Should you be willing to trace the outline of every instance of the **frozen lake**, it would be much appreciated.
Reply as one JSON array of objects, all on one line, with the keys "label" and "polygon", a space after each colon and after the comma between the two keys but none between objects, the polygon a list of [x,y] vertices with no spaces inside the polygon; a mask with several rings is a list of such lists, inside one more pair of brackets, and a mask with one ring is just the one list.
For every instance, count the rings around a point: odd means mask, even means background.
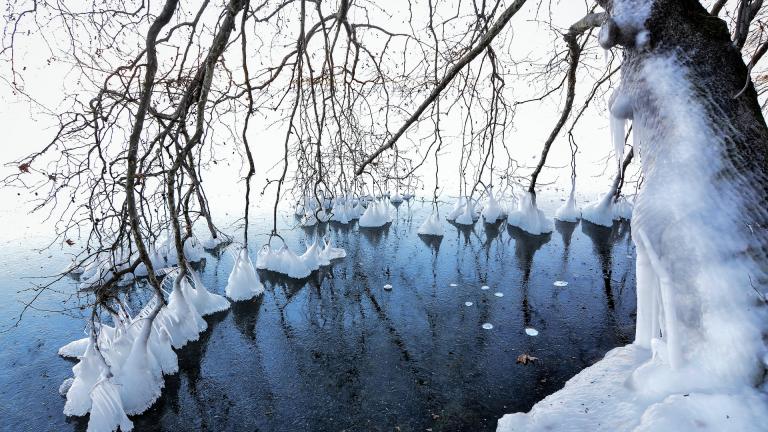
[{"label": "frozen lake", "polygon": [[[327,230],[336,246],[346,248],[347,258],[301,282],[260,271],[267,292],[255,301],[234,304],[231,310],[208,317],[209,329],[179,352],[180,373],[166,377],[162,398],[146,413],[133,419],[136,430],[165,430],[364,431],[374,430],[493,431],[502,414],[529,410],[534,403],[558,389],[578,371],[600,359],[611,348],[631,342],[634,336],[635,287],[634,254],[628,224],[615,224],[612,230],[583,222],[579,224],[558,223],[552,235],[531,236],[502,224],[460,228],[445,222],[446,234],[439,244],[423,240],[415,232],[429,212],[429,203],[415,201],[401,205],[391,226],[376,230],[332,224]],[[74,307],[69,316],[42,310],[30,311],[17,327],[0,334],[0,431],[86,430],[86,418],[66,418],[62,413],[64,401],[57,389],[75,363],[57,356],[59,346],[83,336],[82,312]],[[66,266],[67,260],[58,250],[40,253],[31,249],[45,245],[44,237],[7,235],[0,246],[0,323],[6,331],[32,292],[26,291],[35,281],[25,277],[54,272]],[[234,259],[227,251],[206,256],[203,278],[209,290],[222,294]],[[251,257],[265,241],[269,223],[265,217],[255,218]],[[66,294],[51,294],[37,307],[52,310],[75,306]],[[300,253],[304,251],[305,230],[299,228],[284,233],[290,247]],[[520,353],[539,358],[533,365],[515,364]],[[57,287],[71,293],[75,282],[67,279]],[[295,223],[291,214],[282,216],[286,223]]]}]

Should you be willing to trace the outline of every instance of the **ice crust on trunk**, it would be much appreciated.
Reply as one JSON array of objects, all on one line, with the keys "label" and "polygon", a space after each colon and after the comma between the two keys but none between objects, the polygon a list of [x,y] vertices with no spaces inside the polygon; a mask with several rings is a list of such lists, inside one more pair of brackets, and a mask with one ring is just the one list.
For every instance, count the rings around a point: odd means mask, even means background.
[{"label": "ice crust on trunk", "polygon": [[[634,143],[642,162],[643,184],[634,202],[632,236],[637,252],[637,323],[634,343],[612,350],[601,360],[570,379],[564,388],[536,404],[529,413],[505,415],[499,422],[498,431],[591,430],[619,431],[714,430],[760,431],[768,424],[768,398],[765,377],[768,355],[764,336],[768,331],[768,307],[764,300],[768,266],[768,233],[753,228],[768,221],[764,204],[766,197],[764,163],[768,146],[768,135],[753,93],[740,100],[734,97],[744,82],[734,74],[746,72],[738,52],[716,45],[688,20],[699,19],[707,12],[698,4],[686,6],[673,2],[615,0],[612,18],[625,35],[637,30],[646,21],[641,15],[656,4],[651,21],[662,31],[670,27],[681,28],[678,42],[692,52],[676,51],[658,43],[653,51],[630,52],[622,67],[623,88],[632,105]],[[680,8],[698,7],[700,14],[684,14]],[[602,205],[600,217],[607,222],[611,214]],[[712,49],[717,55],[701,53],[701,49]],[[725,26],[718,30],[727,41]],[[627,214],[626,207],[615,212]]]}]

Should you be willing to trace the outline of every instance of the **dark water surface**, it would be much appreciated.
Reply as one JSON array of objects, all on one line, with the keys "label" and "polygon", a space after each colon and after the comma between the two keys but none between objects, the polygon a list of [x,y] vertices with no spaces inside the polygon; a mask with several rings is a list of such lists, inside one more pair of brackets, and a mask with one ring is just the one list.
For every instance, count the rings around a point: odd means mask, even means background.
[{"label": "dark water surface", "polygon": [[[346,249],[348,257],[301,282],[261,272],[266,295],[254,301],[235,304],[230,310],[207,318],[209,330],[179,351],[180,373],[166,377],[162,398],[145,414],[133,418],[135,430],[386,431],[480,431],[495,430],[497,420],[505,413],[529,410],[535,402],[555,391],[580,370],[600,359],[610,348],[630,342],[634,332],[635,291],[634,252],[627,224],[616,224],[612,230],[587,223],[559,224],[551,235],[531,236],[504,223],[461,228],[446,223],[446,235],[441,242],[424,241],[415,232],[429,212],[429,205],[416,201],[398,207],[396,221],[379,231],[332,225],[327,229],[335,244]],[[17,327],[0,335],[0,431],[86,430],[87,418],[65,418],[58,388],[76,363],[57,357],[58,347],[83,335],[83,320],[51,312],[31,311]],[[30,251],[35,241],[26,238],[3,241],[0,253],[0,325],[6,330],[32,292],[18,292],[38,281],[20,278],[59,271],[67,261],[56,253]],[[203,279],[211,291],[223,293],[233,260],[228,251],[205,258]],[[74,305],[65,294],[50,294],[38,306],[54,311]],[[286,241],[298,253],[304,252],[305,231],[299,228],[286,233]],[[524,352],[541,359],[533,365],[516,365],[516,357]],[[267,237],[258,234],[252,241],[252,258]],[[57,285],[66,293],[73,291],[72,281]],[[527,336],[525,327],[537,328],[539,336]],[[264,218],[255,222],[256,229],[270,226]],[[569,282],[565,288],[552,286],[557,279]],[[492,323],[493,330],[482,329],[483,323]],[[382,289],[389,282],[392,291]]]}]

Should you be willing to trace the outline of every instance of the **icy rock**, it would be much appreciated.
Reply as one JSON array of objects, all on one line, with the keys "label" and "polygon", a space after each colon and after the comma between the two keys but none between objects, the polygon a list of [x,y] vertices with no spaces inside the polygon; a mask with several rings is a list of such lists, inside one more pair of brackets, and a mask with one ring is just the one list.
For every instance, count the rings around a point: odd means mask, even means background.
[{"label": "icy rock", "polygon": [[434,236],[440,236],[440,237],[444,235],[444,230],[442,225],[436,212],[433,211],[430,215],[421,225],[418,229],[417,233],[421,235]]},{"label": "icy rock", "polygon": [[564,287],[568,285],[568,282],[566,281],[558,280],[554,282],[553,285],[557,287]]},{"label": "icy rock", "polygon": [[493,294],[497,297],[503,297],[504,295],[504,294],[500,292],[497,292]]},{"label": "icy rock", "polygon": [[485,285],[484,284],[481,288],[481,290],[489,290],[490,288],[489,286]]},{"label": "icy rock", "polygon": [[390,284],[386,284],[382,287],[387,291],[392,290],[393,286]]},{"label": "icy rock", "polygon": [[493,325],[490,323],[484,323],[483,325],[482,323],[482,328],[488,330],[493,329]]},{"label": "icy rock", "polygon": [[473,305],[473,302],[468,302],[470,301],[466,302],[465,303],[464,302],[465,306],[469,307]]},{"label": "icy rock", "polygon": [[553,231],[554,225],[551,220],[544,215],[543,211],[539,210],[533,202],[533,198],[529,192],[524,192],[518,199],[517,207],[514,211],[510,211],[507,219],[507,223],[531,234],[536,235],[549,233]]},{"label": "icy rock", "polygon": [[264,290],[264,288],[256,273],[246,248],[242,248],[237,255],[237,258],[228,279],[228,283],[225,290],[226,296],[235,301],[239,301],[248,300],[262,294]]}]

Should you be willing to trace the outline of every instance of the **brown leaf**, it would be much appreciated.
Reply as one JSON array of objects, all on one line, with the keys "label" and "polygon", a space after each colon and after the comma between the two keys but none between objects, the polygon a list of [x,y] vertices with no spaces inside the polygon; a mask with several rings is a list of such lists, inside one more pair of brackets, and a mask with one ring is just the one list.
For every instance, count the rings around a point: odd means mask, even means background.
[{"label": "brown leaf", "polygon": [[29,163],[22,163],[22,164],[18,166],[18,168],[21,172],[25,173],[29,173],[30,165]]},{"label": "brown leaf", "polygon": [[74,241],[70,239],[66,239],[65,241],[69,246],[73,246],[75,243]]},{"label": "brown leaf", "polygon": [[532,363],[540,359],[537,358],[539,357],[535,357],[525,353],[518,355],[516,362],[517,364],[521,364],[526,365],[530,363]]}]

